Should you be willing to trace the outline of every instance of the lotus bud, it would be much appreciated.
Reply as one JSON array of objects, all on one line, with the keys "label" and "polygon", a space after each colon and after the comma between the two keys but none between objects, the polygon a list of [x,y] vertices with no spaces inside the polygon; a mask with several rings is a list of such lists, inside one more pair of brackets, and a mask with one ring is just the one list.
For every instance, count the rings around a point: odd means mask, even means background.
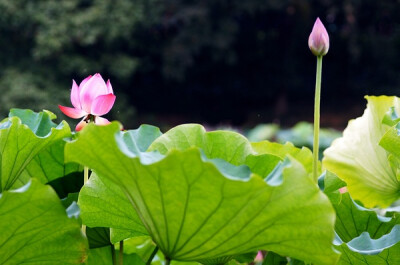
[{"label": "lotus bud", "polygon": [[324,26],[318,17],[315,22],[311,33],[308,40],[308,44],[311,51],[315,56],[322,56],[326,55],[329,49],[329,36]]}]

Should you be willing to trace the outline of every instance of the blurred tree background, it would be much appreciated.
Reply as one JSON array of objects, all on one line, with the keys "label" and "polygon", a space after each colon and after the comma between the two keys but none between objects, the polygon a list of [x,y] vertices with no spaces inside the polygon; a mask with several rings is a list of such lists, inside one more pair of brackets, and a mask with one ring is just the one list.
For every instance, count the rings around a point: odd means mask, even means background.
[{"label": "blurred tree background", "polygon": [[65,118],[58,110],[57,104],[70,106],[69,93],[73,79],[79,82],[88,75],[98,72],[106,79],[110,78],[117,98],[116,104],[108,118],[121,120],[126,128],[134,128],[143,123],[175,125],[186,122],[201,122],[209,124],[231,124],[237,126],[253,126],[258,123],[275,121],[284,125],[291,125],[297,121],[312,119],[316,59],[308,49],[307,40],[316,17],[320,17],[330,34],[331,48],[324,60],[322,92],[322,125],[342,128],[349,119],[360,115],[364,106],[363,94],[399,94],[400,84],[400,1],[322,0],[318,1],[300,0],[283,1],[279,0],[204,0],[200,1],[178,0],[37,0],[0,0],[0,113],[3,118],[12,107],[50,110]]}]

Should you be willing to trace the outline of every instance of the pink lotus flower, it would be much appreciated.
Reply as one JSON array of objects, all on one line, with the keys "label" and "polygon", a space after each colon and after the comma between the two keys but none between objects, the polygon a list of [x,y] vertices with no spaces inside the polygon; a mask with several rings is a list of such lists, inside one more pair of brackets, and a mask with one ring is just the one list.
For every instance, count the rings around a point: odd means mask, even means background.
[{"label": "pink lotus flower", "polygon": [[89,76],[82,81],[78,87],[74,79],[73,81],[71,93],[71,101],[74,108],[66,107],[59,105],[60,110],[69,117],[76,119],[84,117],[81,122],[78,123],[75,130],[79,131],[88,123],[92,120],[95,124],[104,125],[110,123],[107,119],[100,117],[101,116],[107,114],[111,109],[115,101],[116,97],[113,93],[113,90],[110,81],[105,82],[99,73],[97,73],[93,76]]},{"label": "pink lotus flower", "polygon": [[311,51],[315,56],[322,56],[326,55],[329,49],[329,36],[324,26],[319,18],[317,18],[314,25],[311,33],[308,40],[308,44]]}]

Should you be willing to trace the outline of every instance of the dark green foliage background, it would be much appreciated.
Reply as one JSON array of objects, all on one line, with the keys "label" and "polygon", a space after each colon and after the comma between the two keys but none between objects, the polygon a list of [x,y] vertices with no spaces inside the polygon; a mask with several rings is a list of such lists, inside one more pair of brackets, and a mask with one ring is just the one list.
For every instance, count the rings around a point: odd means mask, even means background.
[{"label": "dark green foliage background", "polygon": [[[339,1],[219,0],[189,1],[181,0],[70,0],[56,1],[0,0],[0,113],[4,118],[11,107],[48,109],[59,114],[56,104],[69,105],[69,91],[72,79],[79,81],[88,75],[98,72],[111,80],[118,98],[109,118],[121,120],[126,127],[136,127],[139,122],[153,123],[166,113],[179,116],[179,120],[168,120],[173,123],[206,121],[212,123],[228,122],[238,125],[247,122],[264,122],[286,120],[294,113],[302,118],[311,118],[314,83],[315,59],[308,50],[307,39],[315,18],[319,16],[326,26],[331,38],[331,48],[324,60],[323,93],[323,111],[340,107],[346,110],[360,103],[364,94],[397,94],[400,82],[399,73],[400,16],[398,16],[400,4],[390,1]],[[148,113],[156,115],[143,118]],[[191,107],[190,116],[186,112]]]}]

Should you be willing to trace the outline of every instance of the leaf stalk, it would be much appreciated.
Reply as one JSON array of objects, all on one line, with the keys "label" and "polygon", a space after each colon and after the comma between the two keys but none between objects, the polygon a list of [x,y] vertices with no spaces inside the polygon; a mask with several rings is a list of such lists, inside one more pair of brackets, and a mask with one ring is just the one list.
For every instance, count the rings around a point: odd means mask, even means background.
[{"label": "leaf stalk", "polygon": [[[86,166],[84,166],[84,184],[83,184],[84,186],[87,182],[89,178],[89,168]],[[85,236],[86,234],[86,225],[84,224],[82,224],[82,232]]]},{"label": "leaf stalk", "polygon": [[124,243],[123,245],[124,241],[122,239],[119,243],[119,254],[118,265],[123,265],[123,251]]},{"label": "leaf stalk", "polygon": [[322,57],[324,56],[319,55],[321,56],[317,56],[317,61],[316,80],[315,91],[314,114],[314,128],[313,151],[313,177],[316,182],[318,179],[318,173],[319,151],[319,142],[320,120],[320,107],[321,87],[322,65]]},{"label": "leaf stalk", "polygon": [[155,256],[158,251],[158,250],[159,249],[157,245],[155,248],[148,259],[146,263],[146,265],[150,265]]}]

